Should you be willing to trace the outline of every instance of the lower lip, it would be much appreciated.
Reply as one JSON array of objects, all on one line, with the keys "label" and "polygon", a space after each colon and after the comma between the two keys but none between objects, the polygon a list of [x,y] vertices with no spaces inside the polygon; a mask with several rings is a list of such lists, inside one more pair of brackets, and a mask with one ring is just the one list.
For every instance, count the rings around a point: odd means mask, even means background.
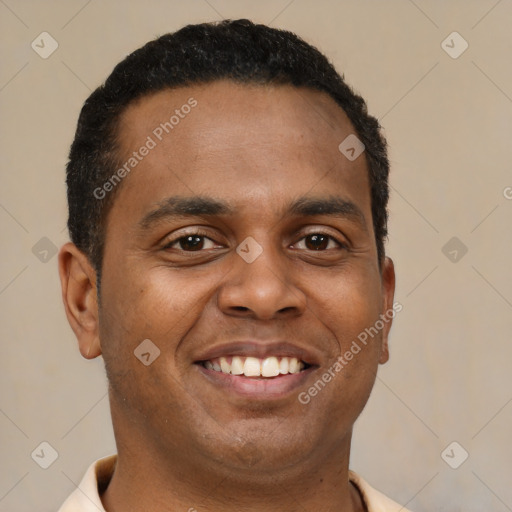
[{"label": "lower lip", "polygon": [[257,400],[259,399],[264,400],[284,398],[295,391],[302,386],[315,369],[312,366],[298,373],[282,375],[269,378],[259,378],[234,375],[207,369],[200,364],[195,364],[198,369],[211,383],[232,393]]}]

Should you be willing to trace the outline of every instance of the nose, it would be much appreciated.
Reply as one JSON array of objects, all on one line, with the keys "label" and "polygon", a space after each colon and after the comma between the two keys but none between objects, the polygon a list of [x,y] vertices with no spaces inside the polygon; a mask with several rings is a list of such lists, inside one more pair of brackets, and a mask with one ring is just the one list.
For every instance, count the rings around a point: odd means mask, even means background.
[{"label": "nose", "polygon": [[298,283],[299,276],[294,273],[292,266],[287,265],[286,257],[279,248],[273,248],[267,243],[260,255],[252,262],[247,261],[237,253],[233,254],[233,267],[226,275],[218,293],[218,305],[222,312],[230,316],[248,317],[267,320],[285,316],[298,316],[302,314],[306,306],[306,298]]}]

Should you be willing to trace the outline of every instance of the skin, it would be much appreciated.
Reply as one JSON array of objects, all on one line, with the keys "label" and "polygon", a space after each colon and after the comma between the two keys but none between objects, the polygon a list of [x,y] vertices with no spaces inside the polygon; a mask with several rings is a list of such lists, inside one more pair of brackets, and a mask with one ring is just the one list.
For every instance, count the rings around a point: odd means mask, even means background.
[{"label": "skin", "polygon": [[[107,512],[145,510],[252,511],[364,511],[360,495],[347,479],[352,428],[373,387],[378,364],[387,362],[390,322],[307,404],[299,403],[298,393],[306,390],[349,349],[353,340],[392,306],[395,286],[393,264],[387,256],[379,265],[372,221],[367,165],[364,155],[350,162],[337,147],[354,130],[345,113],[324,93],[287,86],[242,85],[220,80],[210,84],[160,92],[140,99],[125,110],[120,127],[121,153],[128,158],[155,129],[193,96],[199,104],[123,179],[108,217],[101,286],[101,308],[97,302],[96,274],[87,257],[69,242],[60,249],[59,262],[64,304],[83,357],[94,358],[102,354],[107,369],[111,410],[118,452],[117,468],[102,499]],[[208,347],[245,339],[269,340],[284,339],[309,349],[319,363],[299,388],[280,398],[251,400],[211,383],[193,363]],[[139,221],[170,196],[205,196],[232,204],[235,214],[160,219],[158,223],[142,228]],[[351,216],[289,215],[287,205],[301,197],[329,198],[335,196],[351,202],[361,211],[364,224]],[[162,351],[152,365],[144,366],[134,355],[135,347],[148,338]],[[250,235],[264,249],[250,265],[237,254],[236,247]],[[206,236],[199,251],[170,241],[194,233],[198,226]],[[316,251],[310,235],[321,233],[331,237]]]}]

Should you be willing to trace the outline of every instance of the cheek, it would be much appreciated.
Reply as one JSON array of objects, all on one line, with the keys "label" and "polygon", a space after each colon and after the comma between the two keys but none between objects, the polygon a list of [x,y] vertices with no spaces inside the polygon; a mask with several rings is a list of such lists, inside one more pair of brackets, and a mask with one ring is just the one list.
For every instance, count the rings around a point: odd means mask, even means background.
[{"label": "cheek", "polygon": [[[330,389],[325,393],[321,391],[322,398],[318,403],[325,407],[334,407],[331,415],[342,423],[347,414],[355,420],[363,408],[369,396],[375,380],[381,349],[382,332],[370,330],[378,322],[381,311],[381,295],[380,274],[376,274],[370,269],[365,272],[356,272],[349,268],[345,274],[339,275],[336,279],[326,280],[325,284],[312,302],[319,308],[315,313],[323,328],[329,329],[336,339],[337,352],[332,358],[327,368],[323,369],[318,378],[330,381],[325,387]],[[323,389],[321,382],[315,387]]]},{"label": "cheek", "polygon": [[139,271],[136,267],[130,269],[118,267],[102,284],[102,321],[100,325],[100,338],[108,340],[109,345],[115,347],[119,355],[124,352],[130,354],[144,339],[149,339],[157,345],[170,364],[174,364],[172,360],[179,342],[198,319],[203,315],[220,276],[211,275],[211,271],[199,272],[194,273],[162,266],[155,267]]},{"label": "cheek", "polygon": [[[204,303],[201,299],[206,291],[188,279],[176,279],[176,274],[163,267],[157,267],[143,273],[133,269],[117,268],[115,272],[111,272],[102,284],[102,296],[100,316],[100,337],[108,379],[120,406],[141,411],[142,418],[151,416],[165,403],[167,410],[184,407],[180,397],[180,386],[175,382],[178,372],[176,354],[179,344],[204,308]],[[166,400],[162,402],[160,393],[167,389]],[[193,285],[185,286],[185,281]]]},{"label": "cheek", "polygon": [[331,279],[325,279],[321,287],[317,287],[317,291],[312,295],[310,303],[315,305],[317,309],[315,313],[320,321],[334,333],[340,344],[340,350],[347,350],[353,340],[357,339],[359,335],[378,320],[381,309],[382,298],[381,293],[380,275],[369,268],[362,271],[347,267],[343,272]]},{"label": "cheek", "polygon": [[309,397],[317,415],[324,414],[325,408],[329,410],[330,421],[342,430],[354,422],[363,409],[369,397],[375,381],[381,348],[382,333],[372,331],[372,335],[368,334],[371,328],[379,320],[380,306],[379,288],[375,283],[365,282],[366,286],[355,285],[350,287],[348,282],[332,285],[323,291],[328,293],[330,298],[316,301],[320,307],[316,313],[318,321],[323,325],[319,328],[329,329],[336,339],[337,351],[326,367],[321,369],[313,386],[304,391]]}]

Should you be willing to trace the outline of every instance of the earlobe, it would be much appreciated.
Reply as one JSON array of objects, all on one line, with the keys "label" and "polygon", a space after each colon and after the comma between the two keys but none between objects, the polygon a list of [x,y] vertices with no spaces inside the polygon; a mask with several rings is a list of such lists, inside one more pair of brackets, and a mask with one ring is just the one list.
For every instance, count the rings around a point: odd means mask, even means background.
[{"label": "earlobe", "polygon": [[382,313],[385,319],[384,326],[382,330],[381,352],[379,360],[380,365],[386,363],[389,359],[389,347],[388,340],[393,318],[395,314],[393,306],[395,287],[395,277],[394,264],[390,257],[386,256],[383,264],[382,279],[382,289],[383,301]]},{"label": "earlobe", "polygon": [[379,359],[379,364],[385,364],[389,359],[389,352],[388,343],[387,339],[382,341],[381,353]]},{"label": "earlobe", "polygon": [[98,308],[97,300],[96,273],[85,254],[80,251],[73,243],[66,243],[59,251],[59,272],[61,283],[62,297],[68,321],[78,340],[80,352],[84,358],[91,359],[101,355],[101,349],[99,335]]}]

